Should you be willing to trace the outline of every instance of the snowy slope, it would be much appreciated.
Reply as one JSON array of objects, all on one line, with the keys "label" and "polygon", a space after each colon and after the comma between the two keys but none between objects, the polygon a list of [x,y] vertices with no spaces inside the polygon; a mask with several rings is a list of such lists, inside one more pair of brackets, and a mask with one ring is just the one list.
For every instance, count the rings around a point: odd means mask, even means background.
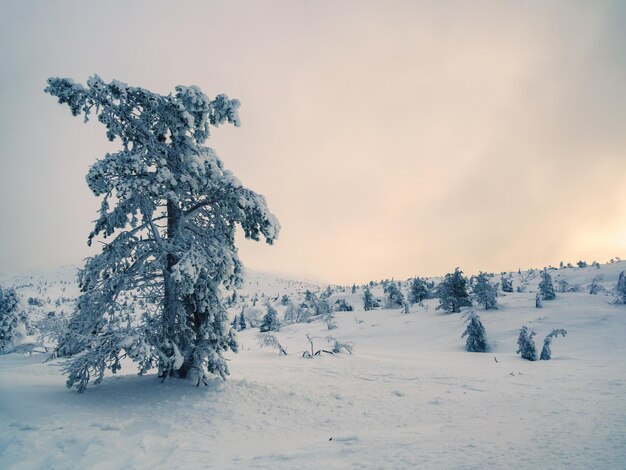
[{"label": "snowy slope", "polygon": [[[625,262],[595,267],[554,270],[552,276],[583,288],[579,293],[560,293],[542,309],[533,308],[539,271],[512,273],[514,284],[526,291],[499,297],[500,310],[479,311],[493,350],[484,354],[464,352],[462,318],[435,310],[436,299],[414,307],[408,316],[398,310],[361,311],[361,293],[337,292],[329,299],[346,298],[357,311],[336,313],[337,328],[329,332],[322,321],[285,327],[275,335],[288,350],[287,357],[256,345],[257,328],[239,332],[242,352],[230,355],[231,378],[226,382],[217,379],[207,387],[196,388],[190,383],[170,380],[160,384],[155,376],[136,377],[131,366],[81,395],[67,390],[57,366],[63,362],[44,363],[44,356],[0,356],[0,468],[8,468],[392,468],[623,468],[626,450],[626,306],[610,305],[611,295],[587,295],[587,285],[600,273],[607,291],[614,286]],[[524,323],[537,332],[537,345],[555,327],[568,329],[568,337],[554,340],[552,361],[526,362],[515,354],[518,330]],[[254,296],[272,298],[285,293],[295,300],[314,285],[257,274],[239,291],[249,304]],[[315,348],[326,347],[326,335],[354,343],[354,353],[303,359],[300,353],[309,347],[305,334],[315,335]],[[373,294],[383,296],[379,286]]]}]

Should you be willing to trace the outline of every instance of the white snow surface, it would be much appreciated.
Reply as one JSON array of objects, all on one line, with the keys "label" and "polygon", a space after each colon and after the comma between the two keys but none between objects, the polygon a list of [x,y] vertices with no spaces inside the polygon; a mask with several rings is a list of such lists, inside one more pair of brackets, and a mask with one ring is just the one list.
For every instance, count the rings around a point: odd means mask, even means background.
[{"label": "white snow surface", "polygon": [[[335,292],[329,301],[344,297],[356,308],[354,312],[336,312],[337,328],[329,332],[323,321],[285,326],[276,335],[288,352],[287,357],[257,345],[258,329],[247,329],[238,334],[242,352],[228,355],[231,377],[226,381],[217,378],[205,387],[173,379],[161,383],[153,373],[139,378],[131,364],[125,364],[121,372],[80,394],[65,388],[59,360],[47,362],[44,354],[0,356],[0,469],[79,468],[273,468],[319,469],[324,468],[607,468],[626,468],[626,306],[611,305],[611,295],[588,295],[588,286],[595,275],[603,274],[602,285],[611,291],[626,261],[595,267],[553,270],[552,277],[581,285],[581,293],[559,293],[541,309],[534,308],[538,274],[513,273],[513,286],[523,285],[526,291],[499,296],[499,310],[478,310],[492,348],[490,353],[467,353],[461,336],[464,328],[460,315],[436,311],[437,299],[413,306],[409,315],[399,309],[362,312],[362,290]],[[71,268],[58,271],[0,278],[4,285],[15,285],[23,298],[38,294],[46,302],[41,314],[59,298],[78,294]],[[285,294],[296,300],[311,284],[254,273],[240,292],[250,301],[256,293],[260,310],[265,299]],[[551,361],[526,362],[515,355],[518,329],[525,324],[536,333],[537,350],[552,328],[566,328],[568,336],[553,340]],[[329,347],[324,338],[329,335],[354,344],[354,353],[300,358],[308,344],[305,334],[315,335],[315,349]],[[379,285],[372,290],[376,296],[383,296]],[[240,311],[241,305],[231,308],[231,316]],[[59,308],[72,304],[66,298]],[[285,307],[277,307],[281,318]]]}]

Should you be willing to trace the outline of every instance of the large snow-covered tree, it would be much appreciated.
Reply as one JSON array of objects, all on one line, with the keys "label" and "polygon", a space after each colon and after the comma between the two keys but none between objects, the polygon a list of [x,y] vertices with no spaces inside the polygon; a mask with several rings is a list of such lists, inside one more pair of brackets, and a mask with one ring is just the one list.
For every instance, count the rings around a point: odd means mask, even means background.
[{"label": "large snow-covered tree", "polygon": [[421,302],[425,299],[429,298],[430,293],[428,287],[426,283],[422,278],[416,277],[411,282],[409,292],[409,303],[413,304]]},{"label": "large snow-covered tree", "polygon": [[[119,151],[107,154],[91,166],[86,181],[94,194],[102,199],[98,218],[88,240],[89,245],[97,238],[105,239],[101,253],[89,259],[79,275],[81,294],[67,334],[58,346],[58,354],[74,356],[66,367],[68,386],[74,385],[82,392],[91,377],[101,380],[106,369],[119,370],[121,357],[127,357],[139,364],[140,374],[156,366],[160,376],[189,377],[204,381],[209,373],[225,376],[229,372],[222,352],[237,348],[221,298],[223,292],[241,285],[242,268],[234,242],[236,226],[240,226],[248,239],[259,240],[262,236],[270,244],[277,238],[280,226],[268,209],[262,196],[244,187],[205,143],[209,136],[209,129],[225,123],[239,125],[238,102],[222,94],[211,100],[195,86],[177,86],[173,94],[163,95],[117,81],[107,83],[95,75],[83,85],[66,78],[50,78],[45,91],[70,107],[73,116],[83,115],[86,122],[92,114],[105,126],[108,139],[122,143]],[[141,299],[147,308],[136,311],[133,299]]]},{"label": "large snow-covered tree", "polygon": [[484,305],[486,310],[498,308],[497,301],[497,293],[498,289],[497,284],[492,284],[489,280],[487,273],[480,272],[479,275],[472,278],[472,291],[478,303]]},{"label": "large snow-covered tree", "polygon": [[456,268],[454,273],[448,273],[439,285],[437,289],[437,294],[440,300],[440,304],[436,309],[442,309],[454,313],[460,312],[460,308],[466,306],[471,307],[472,304],[467,289],[467,280],[460,269]]},{"label": "large snow-covered tree", "polygon": [[11,288],[4,288],[0,285],[0,353],[9,352],[20,335],[19,327],[20,325],[20,317],[18,308],[19,303],[17,294],[15,290]]}]

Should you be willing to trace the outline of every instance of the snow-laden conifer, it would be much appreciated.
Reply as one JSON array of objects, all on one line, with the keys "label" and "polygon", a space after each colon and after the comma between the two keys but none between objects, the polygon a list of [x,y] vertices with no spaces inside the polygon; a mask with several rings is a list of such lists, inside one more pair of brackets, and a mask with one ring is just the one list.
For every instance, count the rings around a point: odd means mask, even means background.
[{"label": "snow-laden conifer", "polygon": [[536,347],[533,338],[536,334],[533,330],[531,333],[525,325],[520,330],[517,342],[518,346],[518,350],[515,352],[518,354],[524,359],[531,361],[536,361]]},{"label": "snow-laden conifer", "polygon": [[484,305],[486,310],[498,308],[497,301],[497,284],[490,283],[487,273],[480,272],[478,276],[474,276],[472,280],[472,291],[478,304]]},{"label": "snow-laden conifer", "polygon": [[552,300],[555,298],[555,294],[551,276],[547,270],[548,269],[544,269],[541,274],[541,280],[539,284],[539,291],[543,300]]},{"label": "snow-laden conifer", "polygon": [[503,292],[507,293],[511,293],[514,291],[512,281],[508,278],[507,278],[503,276],[501,278],[501,288]]},{"label": "snow-laden conifer", "polygon": [[426,283],[422,278],[416,277],[411,282],[409,290],[409,300],[410,304],[414,304],[419,303],[426,299],[430,297],[430,292]]},{"label": "snow-laden conifer", "polygon": [[439,285],[437,289],[437,294],[440,300],[440,304],[436,309],[442,309],[449,312],[456,313],[460,312],[460,308],[466,306],[470,308],[472,304],[467,291],[467,280],[460,269],[456,268],[454,273],[448,273]]},{"label": "snow-laden conifer", "polygon": [[[270,244],[278,237],[279,225],[262,196],[246,188],[224,166],[213,150],[203,145],[209,137],[209,127],[229,123],[239,126],[238,101],[221,94],[211,100],[196,87],[178,86],[173,94],[162,95],[117,81],[107,83],[93,75],[84,86],[66,78],[49,78],[46,92],[69,106],[73,115],[95,116],[105,127],[109,141],[120,140],[121,149],[105,156],[92,165],[87,176],[87,183],[94,194],[102,199],[98,218],[88,240],[90,245],[98,236],[104,239],[103,251],[87,261],[79,276],[81,294],[67,334],[59,344],[57,353],[76,356],[67,364],[68,386],[76,385],[81,392],[91,378],[102,379],[105,369],[119,370],[121,357],[128,357],[139,365],[140,374],[156,366],[160,376],[191,377],[203,382],[209,373],[227,376],[228,366],[221,353],[237,347],[221,298],[222,292],[241,285],[242,268],[234,242],[236,226],[241,226],[246,237],[257,241],[262,237]],[[137,310],[128,301],[134,296],[142,299],[147,308]]]},{"label": "snow-laden conifer", "polygon": [[374,309],[374,307],[375,303],[374,298],[368,286],[367,288],[367,285],[364,289],[363,298],[364,310],[367,311]]},{"label": "snow-laden conifer", "polygon": [[280,327],[277,311],[268,303],[266,307],[267,309],[266,313],[262,319],[259,329],[260,329],[260,332],[279,331]]},{"label": "snow-laden conifer", "polygon": [[478,314],[473,309],[469,309],[463,314],[466,324],[466,328],[461,338],[467,337],[466,342],[466,350],[469,352],[486,352],[488,349],[488,342],[487,342],[485,329]]},{"label": "snow-laden conifer", "polygon": [[0,353],[6,352],[10,352],[15,343],[21,335],[19,330],[20,322],[19,301],[15,290],[11,288],[4,288],[0,285]]},{"label": "snow-laden conifer", "polygon": [[383,284],[383,289],[385,296],[385,308],[389,309],[394,308],[402,308],[405,302],[405,298],[399,288],[397,283],[393,281],[390,281]]}]

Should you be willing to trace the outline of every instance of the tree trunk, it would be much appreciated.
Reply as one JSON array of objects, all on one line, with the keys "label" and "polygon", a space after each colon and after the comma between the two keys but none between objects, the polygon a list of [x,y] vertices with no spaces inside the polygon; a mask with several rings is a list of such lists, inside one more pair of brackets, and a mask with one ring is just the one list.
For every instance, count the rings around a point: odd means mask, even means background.
[{"label": "tree trunk", "polygon": [[[179,340],[177,332],[177,318],[180,307],[180,301],[172,274],[172,268],[179,260],[177,254],[169,252],[166,258],[166,267],[163,272],[164,276],[164,297],[163,320],[163,326],[166,339],[174,342],[178,344]],[[168,200],[167,205],[167,236],[166,241],[170,250],[173,248],[173,243],[180,228],[180,224],[182,217],[182,210],[172,201]],[[170,375],[177,375],[176,371],[170,370]]]}]

